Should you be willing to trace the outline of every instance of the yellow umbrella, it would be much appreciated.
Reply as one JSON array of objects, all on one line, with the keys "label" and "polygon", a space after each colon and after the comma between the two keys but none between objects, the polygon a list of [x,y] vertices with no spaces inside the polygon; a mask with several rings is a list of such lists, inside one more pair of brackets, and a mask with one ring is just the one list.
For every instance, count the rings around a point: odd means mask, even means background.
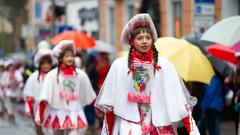
[{"label": "yellow umbrella", "polygon": [[160,56],[164,57],[168,59],[175,65],[176,69],[182,78],[186,81],[193,81],[205,83],[209,84],[211,79],[215,73],[210,63],[206,57],[201,52],[197,47],[182,39],[178,39],[171,37],[162,37],[164,38],[159,38],[156,43],[156,47],[159,52]]},{"label": "yellow umbrella", "polygon": [[124,50],[122,52],[121,50],[118,54],[118,58],[119,57],[123,56],[128,55],[128,51]]}]

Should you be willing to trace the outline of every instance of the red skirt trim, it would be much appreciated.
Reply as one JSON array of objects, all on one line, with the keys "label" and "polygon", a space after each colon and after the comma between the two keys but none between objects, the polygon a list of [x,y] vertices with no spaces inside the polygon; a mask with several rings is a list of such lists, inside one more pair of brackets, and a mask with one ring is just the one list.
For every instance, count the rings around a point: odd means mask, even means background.
[{"label": "red skirt trim", "polygon": [[52,115],[49,115],[43,124],[44,129],[45,128],[60,129],[70,129],[83,128],[87,128],[87,124],[80,118],[80,116],[77,117],[77,122],[75,125],[72,121],[70,117],[71,116],[65,116],[65,117],[64,121],[62,125],[61,124],[58,117],[56,115],[53,120],[51,116]]}]

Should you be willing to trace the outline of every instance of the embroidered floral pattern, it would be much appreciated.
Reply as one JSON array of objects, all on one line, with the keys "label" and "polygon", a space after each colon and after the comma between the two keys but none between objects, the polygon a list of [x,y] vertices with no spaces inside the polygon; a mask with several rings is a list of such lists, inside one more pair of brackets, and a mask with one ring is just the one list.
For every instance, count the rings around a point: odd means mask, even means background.
[{"label": "embroidered floral pattern", "polygon": [[150,104],[150,96],[148,95],[135,92],[129,92],[128,95],[128,101],[133,102],[141,103]]},{"label": "embroidered floral pattern", "polygon": [[144,68],[141,66],[140,67],[136,67],[136,72],[135,83],[134,87],[137,92],[141,92],[145,90],[146,88],[147,83],[150,79],[150,76],[148,72],[148,69]]},{"label": "embroidered floral pattern", "polygon": [[67,101],[68,104],[68,101],[72,101],[78,99],[78,96],[75,89],[76,85],[76,81],[75,77],[65,77],[63,80],[62,84],[61,82],[63,90],[60,91],[59,96]]},{"label": "embroidered floral pattern", "polygon": [[150,79],[150,77],[148,69],[143,67],[144,66],[138,66],[140,67],[136,67],[136,75],[134,81],[134,86],[133,91],[128,93],[128,101],[132,102],[141,103],[149,104],[150,102],[150,97],[147,92],[146,89],[147,84]]},{"label": "embroidered floral pattern", "polygon": [[147,134],[151,132],[153,129],[153,127],[151,123],[151,109],[150,102],[151,104],[150,97],[150,91],[147,87],[148,84],[150,80],[150,74],[149,67],[152,65],[150,64],[148,65],[138,65],[134,67],[136,67],[135,74],[134,82],[133,91],[129,92],[128,95],[128,101],[138,103],[138,107],[140,116],[141,129],[143,134]]}]

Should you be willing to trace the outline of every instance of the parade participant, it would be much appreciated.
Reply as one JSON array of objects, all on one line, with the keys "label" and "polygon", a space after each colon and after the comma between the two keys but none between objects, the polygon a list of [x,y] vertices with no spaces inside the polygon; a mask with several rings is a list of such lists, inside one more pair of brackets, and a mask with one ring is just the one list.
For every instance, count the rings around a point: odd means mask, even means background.
[{"label": "parade participant", "polygon": [[2,60],[0,60],[0,118],[2,118],[4,113],[4,102],[3,98],[4,99],[3,89],[2,80],[1,82],[4,71],[4,61]]},{"label": "parade participant", "polygon": [[14,112],[15,107],[16,99],[19,98],[20,93],[22,88],[24,84],[23,82],[23,78],[20,72],[19,71],[15,69],[14,61],[12,59],[8,59],[10,60],[5,61],[4,65],[5,65],[6,70],[3,75],[3,79],[2,81],[3,85],[4,97],[4,104],[6,108],[8,115],[8,120],[11,122],[15,123],[15,117]]},{"label": "parade participant", "polygon": [[[35,67],[39,68],[37,69],[28,79],[25,85],[23,93],[25,98],[26,103],[25,107],[27,116],[31,118],[34,122],[34,118],[37,108],[39,102],[38,101],[39,96],[41,92],[43,82],[47,73],[51,70],[53,63],[54,59],[51,50],[41,50],[37,52],[34,58],[34,61]],[[37,135],[44,135],[43,130],[42,132],[42,127],[36,124],[35,123],[35,128]]]},{"label": "parade participant", "polygon": [[54,134],[55,135],[61,135],[65,134],[74,135],[83,135],[87,128],[88,124],[85,117],[83,109],[84,106],[92,103],[95,99],[96,95],[88,78],[85,72],[78,68],[74,68],[74,59],[75,51],[74,42],[69,40],[63,40],[53,49],[53,53],[58,59],[59,66],[54,69],[47,74],[43,84],[42,91],[40,95],[39,101],[41,102],[40,105],[44,103],[46,106],[43,117],[41,117],[43,111],[40,106],[37,114],[41,115],[36,119],[37,123],[42,122],[42,126],[45,128],[52,129]]},{"label": "parade participant", "polygon": [[[109,45],[101,46],[100,46],[102,42],[101,41],[97,41],[96,43],[96,47],[93,50],[95,51],[90,54],[86,63],[86,72],[88,75],[90,79],[92,85],[97,95],[98,95],[100,89],[105,79],[110,68],[111,63],[109,57],[111,49],[106,49],[106,47],[104,47]],[[97,131],[100,130],[101,130],[104,117],[103,112],[96,110],[94,112],[94,104],[89,106],[88,105],[85,109],[85,112],[89,123],[92,123],[92,125],[96,125],[95,123],[95,115],[97,119],[96,120],[98,120],[97,125]]]},{"label": "parade participant", "polygon": [[216,75],[211,79],[211,81],[209,85],[205,85],[206,93],[205,91],[204,97],[202,101],[201,106],[202,117],[198,125],[199,125],[199,130],[201,134],[202,135],[206,135],[206,131],[208,131],[208,134],[211,135],[220,135],[220,127],[221,113],[223,109],[224,105],[223,96],[223,80],[219,73],[216,71],[215,70]]},{"label": "parade participant", "polygon": [[172,63],[165,59],[159,56],[154,44],[157,39],[157,33],[151,18],[148,14],[138,14],[131,19],[124,27],[121,37],[121,41],[130,45],[130,50],[128,56],[120,57],[114,61],[97,98],[95,106],[106,113],[105,120],[102,131],[102,135],[177,135],[176,129],[178,122],[182,121],[187,129],[190,135],[199,135],[199,132],[195,123],[191,115],[191,111],[192,103],[183,82],[177,73]]}]

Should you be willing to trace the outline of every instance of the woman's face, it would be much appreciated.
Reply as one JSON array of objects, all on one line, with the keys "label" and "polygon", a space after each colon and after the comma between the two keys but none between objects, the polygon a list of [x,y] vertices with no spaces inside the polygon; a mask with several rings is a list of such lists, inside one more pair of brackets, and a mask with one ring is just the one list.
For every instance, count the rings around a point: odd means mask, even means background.
[{"label": "woman's face", "polygon": [[8,71],[12,72],[15,71],[15,67],[12,63],[11,65],[9,65]]},{"label": "woman's face", "polygon": [[67,51],[64,55],[62,59],[62,64],[64,64],[66,66],[70,66],[74,64],[74,56],[72,51]]},{"label": "woman's face", "polygon": [[133,42],[134,48],[137,52],[139,54],[144,54],[150,51],[153,43],[153,41],[152,37],[149,33],[145,32],[141,32],[134,38]]},{"label": "woman's face", "polygon": [[0,73],[4,72],[4,67],[2,66],[0,66]]},{"label": "woman's face", "polygon": [[40,66],[40,70],[45,73],[49,72],[50,71],[52,66],[51,67],[51,62],[49,61],[43,61]]}]

